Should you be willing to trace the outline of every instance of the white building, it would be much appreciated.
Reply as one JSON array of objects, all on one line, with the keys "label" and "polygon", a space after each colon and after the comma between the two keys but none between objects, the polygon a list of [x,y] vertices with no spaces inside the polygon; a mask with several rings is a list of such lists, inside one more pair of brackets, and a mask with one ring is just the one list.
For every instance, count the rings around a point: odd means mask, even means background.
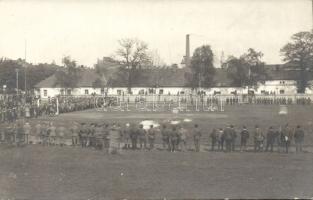
[{"label": "white building", "polygon": [[[88,96],[93,94],[100,95],[128,95],[128,88],[125,80],[121,82],[114,81],[102,87],[103,88],[95,86],[95,81],[99,79],[103,80],[106,78],[100,76],[93,70],[84,70],[81,74],[81,76],[77,83],[77,87],[73,88],[65,88],[60,86],[57,82],[56,76],[54,75],[42,81],[36,85],[35,93],[43,99],[47,99],[59,95]],[[138,95],[152,94],[159,95],[173,95],[182,94],[186,95],[196,92],[187,86],[187,82],[185,75],[187,68],[181,69],[146,69],[141,77],[134,80],[131,90],[131,94]],[[299,75],[299,71],[293,70],[283,70],[275,68],[268,71],[268,80],[266,80],[262,83],[259,83],[257,87],[249,88],[249,92],[252,90],[255,94],[267,94],[292,95],[297,93],[297,79]],[[231,95],[235,94],[239,95],[248,93],[248,87],[234,87],[231,80],[228,78],[226,69],[217,69],[214,78],[214,85],[209,88],[197,88],[198,91],[201,91],[208,95],[220,94],[225,95]],[[312,89],[307,88],[307,93],[313,93]]]}]

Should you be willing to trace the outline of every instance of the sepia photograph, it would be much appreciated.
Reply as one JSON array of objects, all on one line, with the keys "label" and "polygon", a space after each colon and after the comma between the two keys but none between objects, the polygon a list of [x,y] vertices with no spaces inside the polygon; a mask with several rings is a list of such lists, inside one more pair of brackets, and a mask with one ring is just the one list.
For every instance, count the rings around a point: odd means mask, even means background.
[{"label": "sepia photograph", "polygon": [[0,200],[134,200],[157,199],[161,200],[202,199],[313,199],[313,0],[76,0],[0,0]]}]

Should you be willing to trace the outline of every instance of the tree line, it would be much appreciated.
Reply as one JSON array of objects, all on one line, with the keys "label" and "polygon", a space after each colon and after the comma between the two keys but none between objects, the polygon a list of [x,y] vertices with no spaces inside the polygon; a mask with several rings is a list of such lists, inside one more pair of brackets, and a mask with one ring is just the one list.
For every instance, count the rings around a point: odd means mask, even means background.
[{"label": "tree line", "polygon": [[[93,87],[108,87],[111,85],[118,84],[127,85],[129,92],[135,83],[148,77],[146,73],[147,69],[160,69],[160,56],[149,50],[148,44],[143,41],[132,38],[126,38],[118,41],[119,47],[116,51],[113,57],[109,58],[109,63],[96,62],[93,69],[101,76],[93,83]],[[78,65],[76,61],[67,56],[62,59],[63,66],[56,65],[55,63],[45,63],[35,64],[27,63],[21,59],[14,60],[3,58],[0,59],[0,86],[6,85],[6,92],[13,92],[16,87],[16,72],[19,71],[19,78],[18,87],[23,90],[28,90],[33,88],[39,82],[54,74],[58,84],[66,88],[74,88],[77,84],[82,70],[88,68],[81,65]],[[268,77],[265,68],[265,63],[262,61],[263,53],[250,47],[245,53],[238,57],[233,56],[229,56],[221,66],[227,73],[227,77],[232,81],[232,85],[240,87],[251,86],[256,86],[258,82],[264,82]],[[308,86],[308,81],[312,79],[313,63],[313,32],[300,32],[293,35],[288,43],[282,47],[280,51],[283,61],[293,63],[294,69],[300,72],[297,82],[298,92],[303,94]],[[214,85],[214,78],[216,71],[214,64],[214,55],[210,45],[204,45],[195,49],[192,56],[189,68],[185,74],[186,84],[185,86],[193,88],[209,87]],[[170,66],[162,65],[170,70],[178,67],[176,63]]]}]

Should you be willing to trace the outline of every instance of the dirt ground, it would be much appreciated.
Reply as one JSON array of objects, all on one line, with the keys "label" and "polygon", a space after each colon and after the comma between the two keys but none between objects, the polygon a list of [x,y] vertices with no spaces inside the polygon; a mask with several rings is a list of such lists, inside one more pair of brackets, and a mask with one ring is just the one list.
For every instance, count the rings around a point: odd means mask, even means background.
[{"label": "dirt ground", "polygon": [[283,198],[313,198],[313,154],[309,153],[300,154],[256,153],[186,152],[169,153],[164,151],[142,152],[125,151],[122,155],[106,155],[102,152],[93,150],[67,147],[53,147],[30,146],[19,148],[1,148],[0,157],[1,161],[0,170],[0,195],[2,199],[75,199],[133,199],[164,198],[168,199],[175,198]]},{"label": "dirt ground", "polygon": [[[32,145],[21,147],[12,147],[0,143],[0,199],[137,199],[228,198],[313,198],[313,153],[304,153],[300,154],[238,152],[229,153],[215,152],[209,152],[204,148],[202,152],[198,153],[192,151],[171,153],[159,150],[149,151],[123,151],[121,155],[107,155],[102,151],[69,147],[45,147],[38,145]],[[305,127],[306,133],[306,145],[312,145],[312,132],[313,110],[312,106],[288,106],[288,116],[278,116],[279,106],[257,106],[245,105],[235,107],[226,107],[226,111],[222,113],[173,114],[169,113],[107,113],[94,110],[64,114],[51,118],[43,118],[32,120],[32,124],[41,121],[54,121],[58,124],[68,125],[73,120],[81,122],[138,122],[144,119],[152,119],[163,122],[169,119],[179,119],[190,118],[194,121],[189,124],[198,123],[204,132],[202,146],[206,147],[209,142],[205,135],[210,132],[213,127],[225,127],[225,123],[233,123],[238,129],[244,124],[251,128],[256,124],[265,129],[270,125],[278,126],[288,122],[292,126],[299,124]]]}]

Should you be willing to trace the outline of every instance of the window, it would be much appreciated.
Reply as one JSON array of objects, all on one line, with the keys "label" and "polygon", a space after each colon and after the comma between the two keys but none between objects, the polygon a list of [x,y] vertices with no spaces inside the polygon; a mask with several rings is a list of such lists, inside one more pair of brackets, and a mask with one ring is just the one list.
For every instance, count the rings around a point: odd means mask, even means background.
[{"label": "window", "polygon": [[160,88],[159,93],[161,96],[164,92],[164,90],[162,89],[161,90]]},{"label": "window", "polygon": [[87,89],[85,89],[85,95],[88,95],[89,94],[89,90]]},{"label": "window", "polygon": [[141,95],[145,94],[144,89],[140,89],[142,90],[139,90],[138,94]]},{"label": "window", "polygon": [[101,93],[103,96],[104,92],[104,88],[101,88]]},{"label": "window", "polygon": [[278,91],[281,93],[279,94],[284,94],[286,92],[283,90]]},{"label": "window", "polygon": [[61,95],[64,95],[64,89],[61,89],[60,91]]},{"label": "window", "polygon": [[186,93],[184,91],[180,91],[180,94],[183,95]]},{"label": "window", "polygon": [[44,90],[44,95],[46,98],[47,94],[47,90]]},{"label": "window", "polygon": [[117,94],[120,95],[122,94],[122,91],[121,90],[117,90]]},{"label": "window", "polygon": [[[231,92],[232,93],[230,94],[237,95],[237,90],[235,90]],[[264,89],[263,92],[265,92]],[[262,94],[262,91],[261,92]]]},{"label": "window", "polygon": [[67,91],[67,95],[71,95],[71,89],[68,89]]}]

